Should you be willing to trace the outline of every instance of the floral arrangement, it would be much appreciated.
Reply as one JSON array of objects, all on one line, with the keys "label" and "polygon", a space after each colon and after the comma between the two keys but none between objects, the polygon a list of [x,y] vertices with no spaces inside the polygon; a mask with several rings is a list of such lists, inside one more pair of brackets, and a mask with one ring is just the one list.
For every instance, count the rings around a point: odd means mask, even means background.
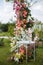
[{"label": "floral arrangement", "polygon": [[[20,27],[26,28],[28,23],[27,22],[27,18],[28,18],[28,16],[30,16],[30,9],[26,6],[28,4],[24,3],[24,0],[22,1],[22,0],[14,0],[13,10],[15,10],[15,13],[17,16],[16,26],[17,26],[17,28],[20,28]],[[29,25],[33,23],[30,23]],[[28,22],[30,22],[29,20]],[[31,21],[32,22],[32,21]]]},{"label": "floral arrangement", "polygon": [[[30,31],[30,27],[32,27],[33,23],[32,24],[32,20],[29,19],[29,21],[27,21],[29,15],[30,17],[30,9],[26,6],[27,4],[23,1],[25,0],[14,0],[13,10],[15,10],[15,14],[17,15],[17,20],[15,26],[16,24],[16,28],[14,28],[14,34],[15,36],[13,40],[12,39],[11,47],[11,51],[17,51],[15,54],[14,52],[14,55],[10,58],[18,62],[23,59],[25,53],[25,49],[23,45],[17,44],[17,41],[22,40],[33,40],[31,38],[33,37],[29,36],[33,33]],[[19,53],[18,50],[17,49],[19,46]],[[31,56],[31,53],[30,54]]]},{"label": "floral arrangement", "polygon": [[20,50],[15,50],[15,53],[14,51],[11,57],[11,60],[14,60],[16,62],[22,62],[24,57],[25,52],[25,48],[23,44],[19,49]]}]

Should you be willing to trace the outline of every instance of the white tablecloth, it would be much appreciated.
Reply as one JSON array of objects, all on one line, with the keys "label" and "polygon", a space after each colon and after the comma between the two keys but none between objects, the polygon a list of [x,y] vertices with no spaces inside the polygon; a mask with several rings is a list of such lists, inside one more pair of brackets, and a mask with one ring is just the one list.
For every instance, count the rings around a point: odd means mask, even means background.
[{"label": "white tablecloth", "polygon": [[23,40],[21,41],[16,42],[22,44],[27,44],[25,45],[30,44],[34,44],[36,42],[32,41],[27,41]]}]

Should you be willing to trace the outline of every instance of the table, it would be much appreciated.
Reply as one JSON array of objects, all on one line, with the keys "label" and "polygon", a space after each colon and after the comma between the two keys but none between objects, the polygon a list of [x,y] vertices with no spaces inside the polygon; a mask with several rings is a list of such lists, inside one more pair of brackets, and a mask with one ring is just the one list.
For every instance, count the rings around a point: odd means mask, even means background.
[{"label": "table", "polygon": [[26,64],[27,62],[27,45],[30,44],[34,44],[34,62],[35,60],[35,41],[27,41],[24,40],[16,42],[19,44],[23,44],[26,45]]}]

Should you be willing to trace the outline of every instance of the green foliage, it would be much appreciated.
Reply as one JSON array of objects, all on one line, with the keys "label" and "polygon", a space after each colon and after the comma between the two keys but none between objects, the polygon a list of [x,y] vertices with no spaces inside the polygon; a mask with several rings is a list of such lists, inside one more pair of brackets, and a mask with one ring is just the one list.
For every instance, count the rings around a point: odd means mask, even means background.
[{"label": "green foliage", "polygon": [[40,31],[37,27],[34,31],[34,33],[38,35],[39,39],[39,40],[43,42],[43,30],[41,29]]},{"label": "green foliage", "polygon": [[7,24],[3,24],[1,25],[1,29],[3,32],[7,32],[8,30],[8,25]]},{"label": "green foliage", "polygon": [[0,25],[0,36],[13,36],[14,29],[15,25],[14,21],[13,23],[1,24]]},{"label": "green foliage", "polygon": [[3,46],[4,44],[3,39],[4,38],[0,39],[0,46]]},{"label": "green foliage", "polygon": [[8,39],[4,39],[3,41],[4,43],[8,43],[8,44],[12,42]]},{"label": "green foliage", "polygon": [[32,40],[34,40],[35,34],[35,32],[32,32]]},{"label": "green foliage", "polygon": [[7,3],[9,0],[6,0]]},{"label": "green foliage", "polygon": [[39,31],[39,40],[43,42],[43,31]]},{"label": "green foliage", "polygon": [[31,28],[33,25],[32,19],[31,21],[30,19],[28,23],[26,23],[26,28],[30,28],[29,27]]},{"label": "green foliage", "polygon": [[36,29],[34,30],[35,34],[39,34],[39,29]]},{"label": "green foliage", "polygon": [[9,25],[9,26],[8,30],[9,34],[13,36],[14,28],[14,26],[13,25]]}]

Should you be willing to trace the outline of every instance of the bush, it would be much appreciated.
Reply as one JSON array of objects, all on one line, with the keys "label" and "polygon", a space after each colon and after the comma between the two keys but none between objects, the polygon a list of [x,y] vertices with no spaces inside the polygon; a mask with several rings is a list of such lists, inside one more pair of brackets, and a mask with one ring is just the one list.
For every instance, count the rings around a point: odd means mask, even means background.
[{"label": "bush", "polygon": [[1,27],[1,30],[4,32],[8,32],[8,25],[7,24],[3,24]]},{"label": "bush", "polygon": [[3,46],[4,44],[3,39],[4,38],[0,39],[0,46]]},{"label": "bush", "polygon": [[8,43],[8,44],[12,42],[8,39],[4,39],[4,43]]}]

